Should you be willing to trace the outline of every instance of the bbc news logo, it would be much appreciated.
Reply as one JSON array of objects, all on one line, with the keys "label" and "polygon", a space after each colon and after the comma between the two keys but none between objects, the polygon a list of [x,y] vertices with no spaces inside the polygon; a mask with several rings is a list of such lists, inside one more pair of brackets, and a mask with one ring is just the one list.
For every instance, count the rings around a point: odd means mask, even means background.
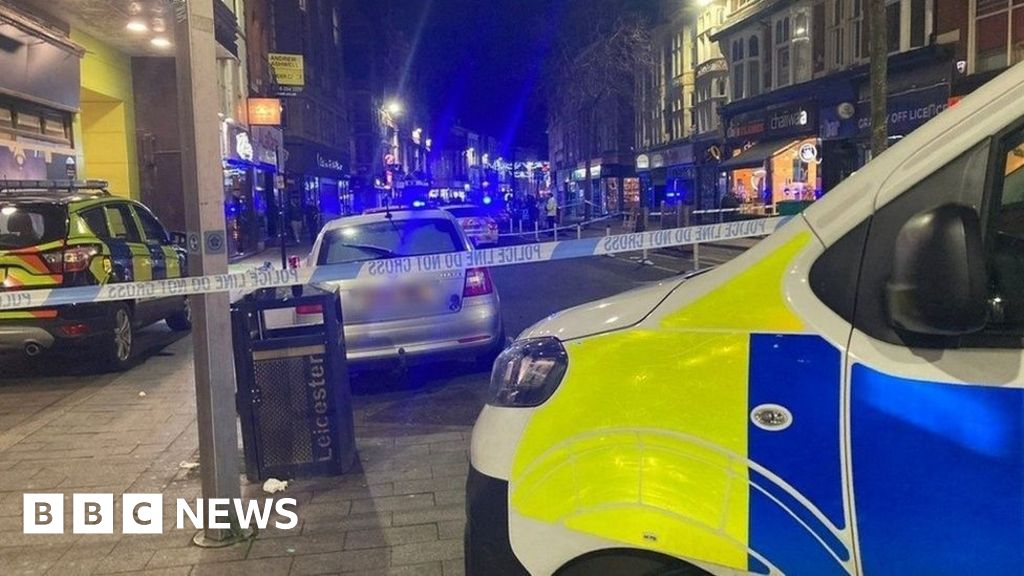
[{"label": "bbc news logo", "polygon": [[[298,527],[297,504],[294,498],[268,499],[263,501],[221,498],[199,499],[193,504],[181,498],[176,500],[176,529],[232,529],[232,518],[236,519],[239,527],[265,529],[272,524],[277,529],[288,530]],[[113,494],[73,494],[71,500],[72,534],[113,534],[115,529],[115,502]],[[160,534],[164,532],[164,516],[163,494],[124,494],[121,498],[121,534]],[[65,530],[65,495],[57,493],[45,494],[23,494],[23,532],[27,534],[63,534]]]}]

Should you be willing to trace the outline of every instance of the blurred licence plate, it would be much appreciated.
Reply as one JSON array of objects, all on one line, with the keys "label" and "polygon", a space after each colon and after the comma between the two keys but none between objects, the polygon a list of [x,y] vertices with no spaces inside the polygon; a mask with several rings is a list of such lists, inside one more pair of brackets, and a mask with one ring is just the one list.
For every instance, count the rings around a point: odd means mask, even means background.
[{"label": "blurred licence plate", "polygon": [[352,299],[354,304],[361,309],[372,309],[386,307],[402,306],[429,303],[435,300],[436,287],[428,284],[410,284],[401,286],[357,289],[352,291]]}]

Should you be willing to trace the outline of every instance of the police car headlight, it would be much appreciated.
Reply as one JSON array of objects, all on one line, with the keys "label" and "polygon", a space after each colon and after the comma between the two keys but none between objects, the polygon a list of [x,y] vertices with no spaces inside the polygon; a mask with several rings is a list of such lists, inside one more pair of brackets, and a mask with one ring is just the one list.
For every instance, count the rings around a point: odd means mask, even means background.
[{"label": "police car headlight", "polygon": [[491,380],[490,404],[499,407],[535,407],[547,401],[555,391],[564,377],[568,364],[567,353],[559,340],[552,337],[546,337],[517,341],[500,355],[494,363]]}]

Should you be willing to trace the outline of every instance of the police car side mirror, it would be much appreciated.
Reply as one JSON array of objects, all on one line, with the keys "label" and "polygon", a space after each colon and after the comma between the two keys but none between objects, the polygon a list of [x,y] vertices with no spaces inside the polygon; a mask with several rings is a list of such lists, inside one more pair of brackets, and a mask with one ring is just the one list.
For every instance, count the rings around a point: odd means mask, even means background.
[{"label": "police car side mirror", "polygon": [[933,336],[954,336],[974,333],[984,328],[987,320],[987,280],[980,218],[974,208],[959,204],[947,204],[916,215],[906,222],[899,233],[894,250],[892,275],[885,288],[889,318],[894,328],[918,334]]}]

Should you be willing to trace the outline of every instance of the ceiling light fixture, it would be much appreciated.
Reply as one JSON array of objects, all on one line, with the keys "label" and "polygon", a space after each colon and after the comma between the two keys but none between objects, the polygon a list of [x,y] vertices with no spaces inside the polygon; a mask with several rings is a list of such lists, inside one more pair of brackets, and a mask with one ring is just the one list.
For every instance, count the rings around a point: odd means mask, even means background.
[{"label": "ceiling light fixture", "polygon": [[164,37],[156,37],[151,39],[150,43],[155,47],[163,49],[169,48],[172,44],[171,41]]},{"label": "ceiling light fixture", "polygon": [[142,33],[147,32],[149,28],[143,21],[139,20],[132,20],[128,22],[126,27],[129,31],[137,33]]}]

